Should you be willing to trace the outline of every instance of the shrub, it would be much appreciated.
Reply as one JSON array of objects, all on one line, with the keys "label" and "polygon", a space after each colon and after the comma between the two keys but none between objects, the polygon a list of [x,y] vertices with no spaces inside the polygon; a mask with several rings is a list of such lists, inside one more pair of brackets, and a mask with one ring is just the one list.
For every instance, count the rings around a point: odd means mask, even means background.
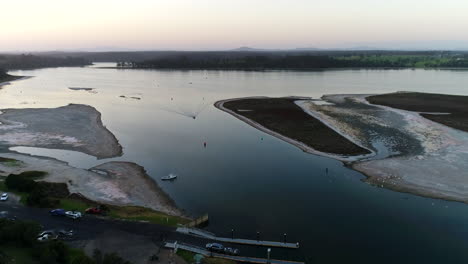
[{"label": "shrub", "polygon": [[36,184],[34,188],[30,193],[30,194],[27,198],[26,202],[28,206],[42,207],[45,208],[50,207],[54,207],[59,204],[59,200],[49,197],[47,190],[45,185],[40,184]]},{"label": "shrub", "polygon": [[22,192],[30,192],[35,188],[36,184],[34,180],[24,176],[12,174],[10,174],[5,180],[5,184],[9,189],[16,190]]},{"label": "shrub", "polygon": [[34,245],[37,241],[36,242],[36,237],[40,229],[39,225],[36,223],[24,221],[12,221],[4,219],[0,219],[0,244],[5,244],[7,243],[19,246],[30,246]]}]

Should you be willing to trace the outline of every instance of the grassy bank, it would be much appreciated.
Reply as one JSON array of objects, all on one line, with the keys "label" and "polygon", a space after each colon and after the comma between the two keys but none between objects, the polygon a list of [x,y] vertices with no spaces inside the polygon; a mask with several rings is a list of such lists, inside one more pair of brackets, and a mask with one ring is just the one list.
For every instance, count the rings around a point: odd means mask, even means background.
[{"label": "grassy bank", "polygon": [[301,142],[314,149],[321,152],[343,155],[357,155],[368,154],[369,151],[358,146],[310,115],[306,113],[298,106],[294,103],[295,99],[289,98],[260,98],[258,99],[241,99],[225,102],[223,106],[239,115],[255,122],[270,130],[280,134],[285,137]]},{"label": "grassy bank", "polygon": [[[453,128],[468,132],[468,96],[462,96],[438,94],[420,93],[410,92],[412,93],[395,93],[372,96],[367,97],[367,99],[370,103],[387,106],[394,108],[419,112],[427,112],[420,115],[435,122],[437,122]],[[432,115],[430,112],[437,113]],[[437,114],[438,113],[448,113],[446,114]]]},{"label": "grassy bank", "polygon": [[[4,181],[0,181],[0,191],[13,193],[21,197],[20,202],[25,205],[37,207],[51,207],[62,208],[66,210],[73,210],[83,212],[88,208],[100,205],[108,209],[106,216],[117,219],[140,221],[146,221],[152,223],[169,226],[176,226],[188,223],[188,219],[180,217],[168,215],[151,209],[137,206],[120,206],[98,203],[75,194],[69,194],[68,189],[65,184],[61,184],[41,182],[37,182],[34,187],[26,188],[23,186],[28,185],[27,181],[32,179],[37,180],[44,176],[44,172],[29,171],[31,172],[24,172],[19,175],[11,175],[7,177],[18,177],[27,179],[26,184],[24,180],[18,183],[25,189],[9,188]],[[48,203],[31,203],[31,199],[29,199],[31,195],[37,195],[37,188],[41,188],[42,198]],[[6,161],[10,163],[15,161]]]},{"label": "grassy bank", "polygon": [[[230,260],[218,258],[214,258],[210,257],[208,258],[204,258],[202,262],[202,263],[207,264],[234,264],[237,263],[231,260]],[[178,249],[176,254],[186,261],[188,263],[194,263],[194,257],[196,254],[192,252],[184,250]]]}]

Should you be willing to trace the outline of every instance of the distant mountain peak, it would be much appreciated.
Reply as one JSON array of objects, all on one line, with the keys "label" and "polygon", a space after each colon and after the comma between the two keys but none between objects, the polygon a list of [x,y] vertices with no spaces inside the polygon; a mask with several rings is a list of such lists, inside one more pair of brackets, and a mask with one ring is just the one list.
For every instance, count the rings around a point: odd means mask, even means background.
[{"label": "distant mountain peak", "polygon": [[244,46],[234,49],[230,50],[232,51],[264,51],[264,49],[259,49],[246,46]]}]

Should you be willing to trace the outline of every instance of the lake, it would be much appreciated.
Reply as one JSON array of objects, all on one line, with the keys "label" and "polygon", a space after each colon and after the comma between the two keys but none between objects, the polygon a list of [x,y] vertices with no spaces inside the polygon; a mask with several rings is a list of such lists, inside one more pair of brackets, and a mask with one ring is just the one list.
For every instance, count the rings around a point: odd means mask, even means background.
[{"label": "lake", "polygon": [[[280,71],[255,72],[249,71],[178,71],[130,70],[99,68],[114,65],[101,63],[92,67],[78,68],[54,68],[11,72],[11,74],[33,76],[29,79],[16,82],[0,90],[0,105],[4,108],[23,108],[56,107],[72,103],[93,105],[102,115],[102,119],[107,128],[116,135],[124,149],[124,156],[112,159],[98,160],[85,154],[69,151],[39,149],[18,147],[17,151],[53,157],[69,162],[76,167],[87,168],[111,160],[133,161],[145,167],[147,171],[176,202],[178,206],[195,216],[209,212],[211,222],[207,229],[221,235],[230,236],[231,229],[235,229],[235,236],[256,239],[256,232],[260,232],[261,239],[281,240],[286,232],[288,242],[301,242],[300,250],[272,249],[272,258],[305,260],[309,263],[465,263],[468,259],[468,205],[425,198],[375,187],[362,182],[363,175],[348,168],[336,160],[305,153],[295,147],[257,130],[228,114],[214,108],[213,103],[221,99],[250,96],[310,96],[318,98],[324,94],[345,93],[380,93],[400,91],[433,92],[468,95],[468,71],[429,70],[333,70],[308,72]],[[266,257],[266,248],[255,248],[242,251],[251,255]],[[174,172],[179,177],[173,182],[160,182],[160,177]],[[95,88],[92,92],[70,90],[69,87]]]}]

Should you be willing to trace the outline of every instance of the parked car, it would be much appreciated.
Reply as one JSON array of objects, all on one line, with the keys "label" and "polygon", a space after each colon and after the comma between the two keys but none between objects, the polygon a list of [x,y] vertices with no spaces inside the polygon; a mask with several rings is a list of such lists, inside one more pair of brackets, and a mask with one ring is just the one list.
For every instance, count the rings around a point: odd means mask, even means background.
[{"label": "parked car", "polygon": [[239,250],[234,248],[227,247],[225,248],[224,249],[224,253],[228,255],[239,255]]},{"label": "parked car", "polygon": [[7,201],[9,197],[7,193],[3,193],[0,197],[0,201]]},{"label": "parked car", "polygon": [[73,219],[79,219],[83,216],[82,215],[80,212],[74,211],[66,211],[65,213],[65,217],[66,216]]},{"label": "parked car", "polygon": [[54,216],[65,216],[66,214],[65,215],[66,211],[63,209],[54,209],[48,212],[50,213],[50,214]]},{"label": "parked car", "polygon": [[37,241],[41,242],[45,242],[49,240],[51,237],[49,234],[44,234],[43,236],[39,236],[37,237]]},{"label": "parked car", "polygon": [[61,230],[57,230],[56,232],[58,239],[63,240],[70,240],[74,238],[74,234],[75,234],[73,230],[69,230],[59,229]]},{"label": "parked car", "polygon": [[86,208],[85,213],[90,214],[98,214],[98,215],[103,213],[103,209],[102,211],[101,208],[97,207],[92,207],[87,209]]},{"label": "parked car", "polygon": [[58,237],[57,233],[53,230],[45,230],[38,234],[37,239],[37,241],[44,242],[50,240],[54,240],[58,238]]},{"label": "parked car", "polygon": [[39,233],[37,237],[39,238],[41,237],[48,236],[49,238],[51,237],[55,237],[57,236],[55,231],[53,230],[44,230],[46,231],[41,231],[43,232]]},{"label": "parked car", "polygon": [[206,245],[206,249],[210,250],[211,251],[222,253],[224,253],[224,246],[218,243],[209,243],[207,244]]}]

